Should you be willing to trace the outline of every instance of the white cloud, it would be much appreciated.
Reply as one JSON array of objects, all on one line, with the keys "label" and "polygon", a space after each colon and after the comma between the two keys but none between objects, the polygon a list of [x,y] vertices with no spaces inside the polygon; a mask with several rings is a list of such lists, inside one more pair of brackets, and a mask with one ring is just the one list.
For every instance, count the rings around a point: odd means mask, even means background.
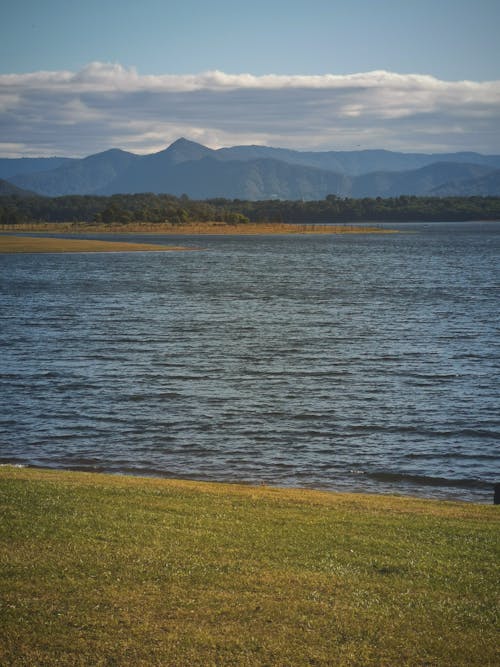
[{"label": "white cloud", "polygon": [[0,148],[19,146],[19,155],[85,155],[115,146],[141,153],[160,150],[181,135],[214,147],[251,143],[307,149],[389,148],[394,150],[431,151],[475,150],[488,153],[500,152],[500,81],[480,82],[467,81],[447,82],[425,75],[405,75],[383,71],[344,75],[301,76],[232,74],[216,71],[190,75],[141,75],[134,69],[115,64],[93,62],[78,72],[66,71],[0,75]]}]

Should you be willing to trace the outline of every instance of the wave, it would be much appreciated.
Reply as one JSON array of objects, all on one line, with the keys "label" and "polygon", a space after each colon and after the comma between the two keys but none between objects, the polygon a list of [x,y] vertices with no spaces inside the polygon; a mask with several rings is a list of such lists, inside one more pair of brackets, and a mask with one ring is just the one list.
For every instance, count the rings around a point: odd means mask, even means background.
[{"label": "wave", "polygon": [[470,478],[450,478],[429,476],[395,472],[368,472],[364,471],[361,473],[370,478],[380,482],[407,483],[425,486],[442,487],[452,487],[468,489],[493,489],[493,484],[480,479]]},{"label": "wave", "polygon": [[413,453],[414,452],[403,455],[403,458],[410,459],[420,459],[424,460],[441,459],[469,459],[472,461],[476,461],[480,460],[485,461],[495,461],[500,460],[500,454],[495,455],[495,454],[468,453],[454,452],[431,452]]},{"label": "wave", "polygon": [[462,437],[485,438],[496,440],[500,439],[500,432],[488,429],[475,428],[451,429],[427,429],[416,426],[407,426],[397,425],[391,426],[369,425],[354,425],[349,427],[349,431],[355,433],[346,433],[345,436],[353,436],[359,433],[375,433],[398,434],[410,434],[432,438],[453,437]]}]

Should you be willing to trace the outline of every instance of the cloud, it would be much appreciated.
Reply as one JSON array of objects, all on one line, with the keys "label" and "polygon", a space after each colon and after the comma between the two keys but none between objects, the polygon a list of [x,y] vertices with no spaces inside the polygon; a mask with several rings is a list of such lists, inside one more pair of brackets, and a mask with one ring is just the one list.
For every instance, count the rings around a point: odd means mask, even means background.
[{"label": "cloud", "polygon": [[182,135],[215,148],[226,145],[254,143],[304,149],[325,150],[367,148],[433,152],[471,150],[488,153],[500,153],[500,81],[480,82],[467,81],[447,82],[425,75],[377,71],[347,75],[273,75],[229,74],[218,71],[189,75],[140,75],[135,69],[116,64],[93,62],[78,72],[63,71],[0,75],[0,155],[86,155],[115,146],[141,153],[162,149]]}]

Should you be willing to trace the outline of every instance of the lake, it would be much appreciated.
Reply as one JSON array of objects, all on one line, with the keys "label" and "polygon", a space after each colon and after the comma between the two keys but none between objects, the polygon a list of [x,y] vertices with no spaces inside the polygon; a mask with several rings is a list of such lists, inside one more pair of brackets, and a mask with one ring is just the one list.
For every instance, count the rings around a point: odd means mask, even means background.
[{"label": "lake", "polygon": [[193,246],[197,252],[0,255],[1,357],[0,462],[56,468],[355,491],[407,494],[490,503],[499,478],[500,438],[499,378],[500,374],[500,223],[389,224],[401,233],[318,236],[183,237],[134,235],[132,240]]}]

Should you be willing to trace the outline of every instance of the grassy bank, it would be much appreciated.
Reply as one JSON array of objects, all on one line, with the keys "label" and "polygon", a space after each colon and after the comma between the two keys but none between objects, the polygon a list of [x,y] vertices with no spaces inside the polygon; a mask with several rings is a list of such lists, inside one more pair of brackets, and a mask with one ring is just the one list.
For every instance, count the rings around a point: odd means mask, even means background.
[{"label": "grassy bank", "polygon": [[497,507],[400,498],[327,493],[45,471],[0,467],[1,536],[0,655],[1,665],[165,665],[180,666],[265,665],[498,665],[500,660],[495,623],[500,514]]},{"label": "grassy bank", "polygon": [[351,233],[390,233],[391,231],[372,226],[359,226],[343,224],[339,225],[334,225],[271,223],[258,223],[230,224],[218,222],[207,222],[175,224],[153,223],[106,224],[102,223],[45,223],[41,222],[13,225],[0,225],[0,231],[35,232],[94,233],[145,233],[187,235],[195,234],[220,235],[293,234],[328,234]]},{"label": "grassy bank", "polygon": [[152,244],[106,241],[82,239],[75,239],[44,237],[12,236],[0,236],[0,253],[56,253],[79,252],[121,252],[182,250],[185,248]]}]

